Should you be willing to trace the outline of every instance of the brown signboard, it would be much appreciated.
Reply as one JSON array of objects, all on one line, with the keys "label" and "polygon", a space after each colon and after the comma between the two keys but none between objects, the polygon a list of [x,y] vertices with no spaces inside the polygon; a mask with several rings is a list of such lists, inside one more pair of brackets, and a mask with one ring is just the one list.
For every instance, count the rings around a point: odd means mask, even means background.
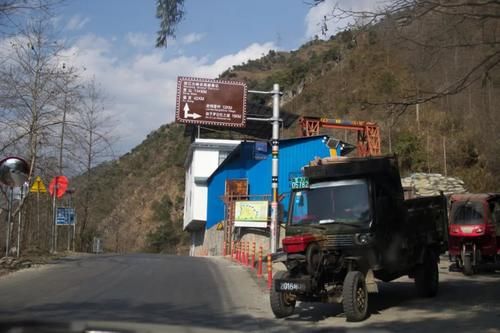
[{"label": "brown signboard", "polygon": [[247,87],[245,83],[236,81],[217,80],[185,77],[178,77],[177,88],[176,113],[176,121],[180,123],[199,125],[206,125],[236,127],[245,127],[246,121],[246,105]]}]

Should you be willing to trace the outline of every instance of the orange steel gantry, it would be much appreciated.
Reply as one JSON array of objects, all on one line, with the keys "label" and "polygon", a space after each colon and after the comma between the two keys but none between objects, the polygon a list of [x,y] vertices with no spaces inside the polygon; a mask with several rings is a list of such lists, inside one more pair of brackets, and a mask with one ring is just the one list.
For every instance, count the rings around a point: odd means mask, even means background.
[{"label": "orange steel gantry", "polygon": [[320,128],[342,129],[346,130],[357,131],[357,154],[361,157],[381,155],[381,149],[380,128],[376,123],[364,121],[350,121],[338,119],[333,119],[314,117],[302,117],[299,119],[301,135],[303,136],[312,136],[320,134]]}]

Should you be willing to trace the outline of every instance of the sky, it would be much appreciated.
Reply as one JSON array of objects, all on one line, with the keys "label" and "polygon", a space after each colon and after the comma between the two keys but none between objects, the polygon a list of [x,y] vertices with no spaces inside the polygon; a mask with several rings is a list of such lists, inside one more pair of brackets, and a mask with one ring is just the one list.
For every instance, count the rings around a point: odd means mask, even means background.
[{"label": "sky", "polygon": [[[155,16],[155,0],[68,0],[58,11],[55,21],[68,45],[67,55],[71,55],[70,65],[83,69],[83,76],[87,78],[95,77],[108,97],[108,111],[115,117],[117,142],[114,150],[119,155],[125,153],[143,141],[147,134],[164,124],[174,121],[175,111],[176,77],[181,76],[190,76],[206,78],[215,78],[228,68],[263,56],[271,50],[291,51],[318,35],[324,39],[330,36],[321,36],[320,29],[321,19],[331,11],[338,1],[343,8],[364,9],[373,7],[376,0],[327,0],[319,6],[313,7],[304,0],[185,0],[185,17],[177,27],[176,38],[169,41],[168,48],[154,48],[159,21]],[[338,30],[343,23],[335,22],[329,28],[330,34]]]}]

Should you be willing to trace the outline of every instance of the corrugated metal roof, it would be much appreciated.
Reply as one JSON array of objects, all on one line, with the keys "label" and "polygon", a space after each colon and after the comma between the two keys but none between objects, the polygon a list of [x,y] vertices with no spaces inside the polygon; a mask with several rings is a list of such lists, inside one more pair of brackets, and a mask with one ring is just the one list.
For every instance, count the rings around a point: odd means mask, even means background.
[{"label": "corrugated metal roof", "polygon": [[[217,172],[225,167],[227,163],[238,157],[240,153],[242,145],[245,144],[253,144],[258,141],[250,140],[243,140],[226,158],[218,167],[207,180],[209,183],[213,175],[217,173]],[[280,146],[284,146],[292,144],[295,144],[300,141],[305,142],[316,140],[320,138],[325,142],[330,138],[326,135],[319,135],[317,136],[303,137],[291,138],[283,139],[279,140]],[[267,142],[269,147],[271,147],[271,143]],[[284,163],[281,159],[279,163]],[[270,152],[270,149],[267,151]]]}]

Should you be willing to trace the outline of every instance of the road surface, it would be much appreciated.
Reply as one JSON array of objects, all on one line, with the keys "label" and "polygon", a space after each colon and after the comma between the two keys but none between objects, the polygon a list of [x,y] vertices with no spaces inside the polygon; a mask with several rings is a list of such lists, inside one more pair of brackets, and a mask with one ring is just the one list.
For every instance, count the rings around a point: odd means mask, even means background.
[{"label": "road surface", "polygon": [[412,280],[402,279],[392,283],[379,283],[380,294],[371,296],[371,316],[363,323],[346,323],[340,305],[310,304],[299,304],[295,315],[286,319],[274,319],[269,308],[268,297],[264,285],[258,282],[248,270],[223,258],[200,258],[142,254],[126,255],[105,255],[67,258],[59,260],[52,264],[22,271],[0,278],[0,321],[32,320],[71,323],[75,331],[85,326],[97,329],[112,329],[116,331],[159,332],[226,332],[235,331],[290,332],[331,331],[333,327],[338,332],[426,332],[462,331],[500,332],[500,274],[489,274],[467,278],[458,273],[447,273],[447,261],[441,264],[441,288],[439,297],[429,300],[416,298]]}]

